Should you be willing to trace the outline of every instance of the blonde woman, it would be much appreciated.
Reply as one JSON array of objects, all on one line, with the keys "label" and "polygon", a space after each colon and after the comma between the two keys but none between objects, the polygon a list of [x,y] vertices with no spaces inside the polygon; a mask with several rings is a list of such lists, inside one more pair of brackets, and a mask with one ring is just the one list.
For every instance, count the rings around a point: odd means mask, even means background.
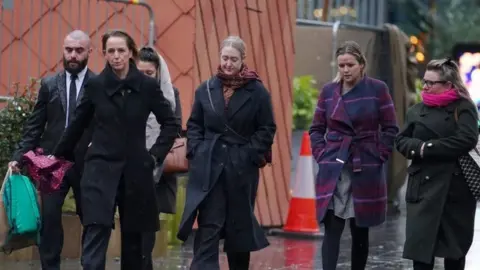
[{"label": "blonde woman", "polygon": [[317,209],[318,221],[325,224],[325,236],[322,246],[322,262],[324,270],[336,270],[341,238],[346,222],[349,223],[352,239],[351,260],[353,269],[365,269],[369,251],[369,228],[381,224],[385,221],[387,200],[384,166],[392,151],[394,139],[398,131],[394,107],[387,85],[382,81],[366,76],[367,61],[358,44],[350,40],[341,45],[336,52],[338,71],[337,77],[333,82],[326,84],[320,94],[310,131],[312,148],[312,153],[319,167],[316,183]]},{"label": "blonde woman", "polygon": [[224,249],[227,253],[229,270],[249,270],[250,252],[265,248],[269,244],[254,214],[254,206],[259,179],[259,168],[265,165],[265,156],[270,150],[276,130],[270,95],[255,71],[248,69],[245,63],[246,47],[242,39],[232,36],[222,42],[218,69],[215,75],[200,85],[196,91],[191,115],[187,123],[188,152],[187,157],[190,161],[189,176],[185,209],[177,238],[185,241],[191,234],[195,218],[198,222],[198,230],[195,235],[194,246],[194,255],[190,270],[219,270],[219,249],[220,239],[225,238]]}]

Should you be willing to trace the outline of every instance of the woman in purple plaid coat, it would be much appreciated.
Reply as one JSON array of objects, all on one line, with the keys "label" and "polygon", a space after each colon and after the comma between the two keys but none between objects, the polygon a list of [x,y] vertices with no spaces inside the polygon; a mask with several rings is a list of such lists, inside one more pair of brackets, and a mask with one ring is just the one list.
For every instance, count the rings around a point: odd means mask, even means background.
[{"label": "woman in purple plaid coat", "polygon": [[387,197],[386,192],[386,181],[383,167],[392,151],[394,139],[398,131],[394,107],[387,85],[383,82],[369,77],[365,75],[366,59],[357,43],[350,41],[337,48],[338,77],[332,82],[325,85],[320,94],[310,132],[313,155],[319,167],[316,183],[317,214],[319,222],[323,222],[325,226],[325,236],[322,248],[323,270],[336,270],[339,251],[340,239],[347,219],[349,222],[352,238],[352,269],[365,269],[369,247],[369,227],[381,224],[385,221]]}]

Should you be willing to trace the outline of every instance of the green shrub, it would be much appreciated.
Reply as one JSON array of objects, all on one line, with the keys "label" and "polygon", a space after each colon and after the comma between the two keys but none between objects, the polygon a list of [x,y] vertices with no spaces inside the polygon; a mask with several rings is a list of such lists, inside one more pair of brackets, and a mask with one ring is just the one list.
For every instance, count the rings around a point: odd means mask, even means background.
[{"label": "green shrub", "polygon": [[316,82],[311,74],[303,76],[295,77],[293,83],[293,129],[300,130],[307,130],[311,125],[317,102],[318,94],[318,89],[315,88]]},{"label": "green shrub", "polygon": [[2,101],[7,105],[0,110],[0,175],[5,175],[8,163],[11,160],[13,152],[18,142],[21,138],[25,121],[29,116],[33,109],[36,100],[38,89],[38,81],[35,79],[31,79],[30,83],[22,87],[21,85],[17,83],[13,85],[13,94],[12,99],[4,100]]},{"label": "green shrub", "polygon": [[[12,99],[6,99],[0,100],[0,106],[6,103],[6,105],[0,111],[0,175],[5,175],[8,163],[11,159],[16,146],[22,136],[24,124],[31,113],[35,104],[38,92],[39,80],[31,79],[30,83],[22,87],[19,83],[13,85],[13,94]],[[63,212],[70,212],[74,213],[76,210],[74,198],[72,191],[70,191],[66,197],[63,207]]]},{"label": "green shrub", "polygon": [[415,99],[415,103],[420,103],[422,101],[421,96],[421,92],[423,88],[423,84],[421,79],[416,79],[415,82],[415,88],[416,92]]}]

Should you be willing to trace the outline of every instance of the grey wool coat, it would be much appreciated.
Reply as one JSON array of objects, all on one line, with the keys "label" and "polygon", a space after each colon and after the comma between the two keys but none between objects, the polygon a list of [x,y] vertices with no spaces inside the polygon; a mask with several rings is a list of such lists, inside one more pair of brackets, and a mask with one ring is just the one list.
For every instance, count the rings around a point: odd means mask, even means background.
[{"label": "grey wool coat", "polygon": [[[396,139],[396,147],[399,152],[412,162],[408,169],[408,180],[406,196],[407,209],[406,238],[403,256],[405,258],[431,264],[433,257],[439,257],[457,259],[464,257],[470,248],[473,239],[476,202],[466,183],[458,163],[458,157],[467,154],[476,144],[478,139],[477,114],[477,109],[471,102],[465,99],[460,99],[445,107],[429,107],[420,102],[408,110],[404,127]],[[423,157],[419,154],[422,143],[425,143]],[[458,121],[455,120],[455,110],[458,116]]]}]

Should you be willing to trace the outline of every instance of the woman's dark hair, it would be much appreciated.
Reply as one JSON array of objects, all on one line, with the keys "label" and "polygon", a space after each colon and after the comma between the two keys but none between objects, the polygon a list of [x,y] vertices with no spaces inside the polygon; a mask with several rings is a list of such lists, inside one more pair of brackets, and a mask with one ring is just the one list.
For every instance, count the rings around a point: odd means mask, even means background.
[{"label": "woman's dark hair", "polygon": [[154,64],[157,70],[160,66],[160,59],[159,55],[155,49],[151,47],[147,46],[140,48],[138,55],[138,61],[148,62]]},{"label": "woman's dark hair", "polygon": [[105,33],[102,37],[102,50],[105,54],[106,50],[106,44],[109,38],[114,37],[120,37],[125,39],[128,48],[132,53],[132,57],[135,61],[138,57],[138,51],[137,46],[134,40],[129,34],[124,31],[120,30],[112,30]]}]

